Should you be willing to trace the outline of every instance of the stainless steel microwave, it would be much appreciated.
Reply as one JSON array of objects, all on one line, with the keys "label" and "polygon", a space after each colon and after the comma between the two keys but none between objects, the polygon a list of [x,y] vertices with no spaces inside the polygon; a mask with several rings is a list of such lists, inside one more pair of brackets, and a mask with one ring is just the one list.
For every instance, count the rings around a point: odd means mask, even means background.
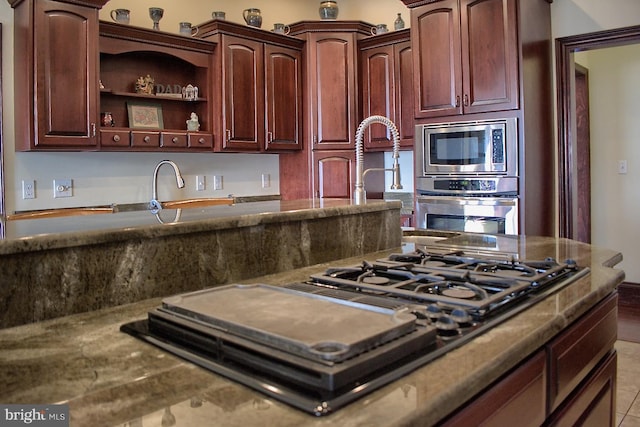
[{"label": "stainless steel microwave", "polygon": [[467,122],[416,125],[415,151],[416,173],[418,177],[437,175],[475,175],[479,174],[488,175],[517,176],[517,166],[518,162],[517,153],[517,118]]}]

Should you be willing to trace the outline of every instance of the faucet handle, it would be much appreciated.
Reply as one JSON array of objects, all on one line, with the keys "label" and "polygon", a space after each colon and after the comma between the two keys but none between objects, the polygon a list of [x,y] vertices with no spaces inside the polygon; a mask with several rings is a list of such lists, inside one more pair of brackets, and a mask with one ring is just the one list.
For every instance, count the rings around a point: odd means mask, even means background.
[{"label": "faucet handle", "polygon": [[161,210],[162,210],[162,206],[160,202],[158,200],[154,199],[152,199],[149,204],[149,209],[154,214]]}]

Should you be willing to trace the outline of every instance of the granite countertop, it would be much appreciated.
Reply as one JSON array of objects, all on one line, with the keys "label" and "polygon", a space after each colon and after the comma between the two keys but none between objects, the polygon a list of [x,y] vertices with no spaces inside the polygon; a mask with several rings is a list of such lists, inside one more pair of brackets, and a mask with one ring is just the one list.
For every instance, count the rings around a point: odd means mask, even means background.
[{"label": "granite countertop", "polygon": [[[200,208],[178,209],[163,209],[156,215],[147,210],[122,211],[114,213],[95,215],[85,215],[4,221],[5,235],[0,241],[0,254],[74,246],[127,239],[137,234],[146,237],[193,233],[203,230],[228,227],[232,224],[237,227],[254,225],[259,222],[268,222],[270,216],[279,218],[283,213],[290,215],[295,219],[317,218],[328,209],[348,209],[354,205],[350,199],[304,199],[288,201],[275,200],[242,202],[230,205],[222,205]],[[383,200],[370,200],[364,205],[357,206],[357,210],[366,210],[368,205],[375,209],[379,207]]]},{"label": "granite countertop", "polygon": [[[0,331],[0,403],[69,403],[72,425],[93,426],[162,425],[162,420],[174,417],[177,425],[197,426],[202,425],[247,426],[388,426],[433,425],[532,353],[612,291],[624,279],[624,273],[611,267],[622,260],[619,253],[563,239],[519,236],[511,238],[523,257],[537,259],[552,256],[559,260],[571,258],[591,271],[530,308],[457,349],[402,378],[329,415],[317,418],[270,399],[257,392],[193,365],[119,331],[121,324],[146,317],[147,311],[159,305],[159,298],[7,329]],[[402,248],[251,279],[247,283],[282,284],[304,279],[330,265],[349,265],[385,256]]]}]

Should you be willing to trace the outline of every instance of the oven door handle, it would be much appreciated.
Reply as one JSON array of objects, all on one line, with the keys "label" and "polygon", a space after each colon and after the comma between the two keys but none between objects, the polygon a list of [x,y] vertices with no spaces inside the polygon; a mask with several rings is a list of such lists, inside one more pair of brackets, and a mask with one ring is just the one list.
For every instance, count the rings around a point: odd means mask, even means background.
[{"label": "oven door handle", "polygon": [[507,207],[516,206],[518,201],[518,197],[476,197],[454,196],[417,196],[417,204],[439,204],[462,205],[494,206],[502,206]]}]

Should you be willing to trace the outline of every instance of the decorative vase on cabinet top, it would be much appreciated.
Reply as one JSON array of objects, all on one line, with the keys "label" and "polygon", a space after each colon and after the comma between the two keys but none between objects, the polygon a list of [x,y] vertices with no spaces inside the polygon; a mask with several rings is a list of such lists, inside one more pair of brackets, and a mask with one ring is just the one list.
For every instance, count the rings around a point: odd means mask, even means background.
[{"label": "decorative vase on cabinet top", "polygon": [[319,10],[320,18],[324,20],[333,20],[337,19],[339,9],[336,1],[330,0],[320,2],[320,6]]},{"label": "decorative vase on cabinet top", "polygon": [[250,8],[243,11],[243,17],[247,25],[255,27],[260,28],[262,24],[262,18],[260,9],[254,8]]}]

